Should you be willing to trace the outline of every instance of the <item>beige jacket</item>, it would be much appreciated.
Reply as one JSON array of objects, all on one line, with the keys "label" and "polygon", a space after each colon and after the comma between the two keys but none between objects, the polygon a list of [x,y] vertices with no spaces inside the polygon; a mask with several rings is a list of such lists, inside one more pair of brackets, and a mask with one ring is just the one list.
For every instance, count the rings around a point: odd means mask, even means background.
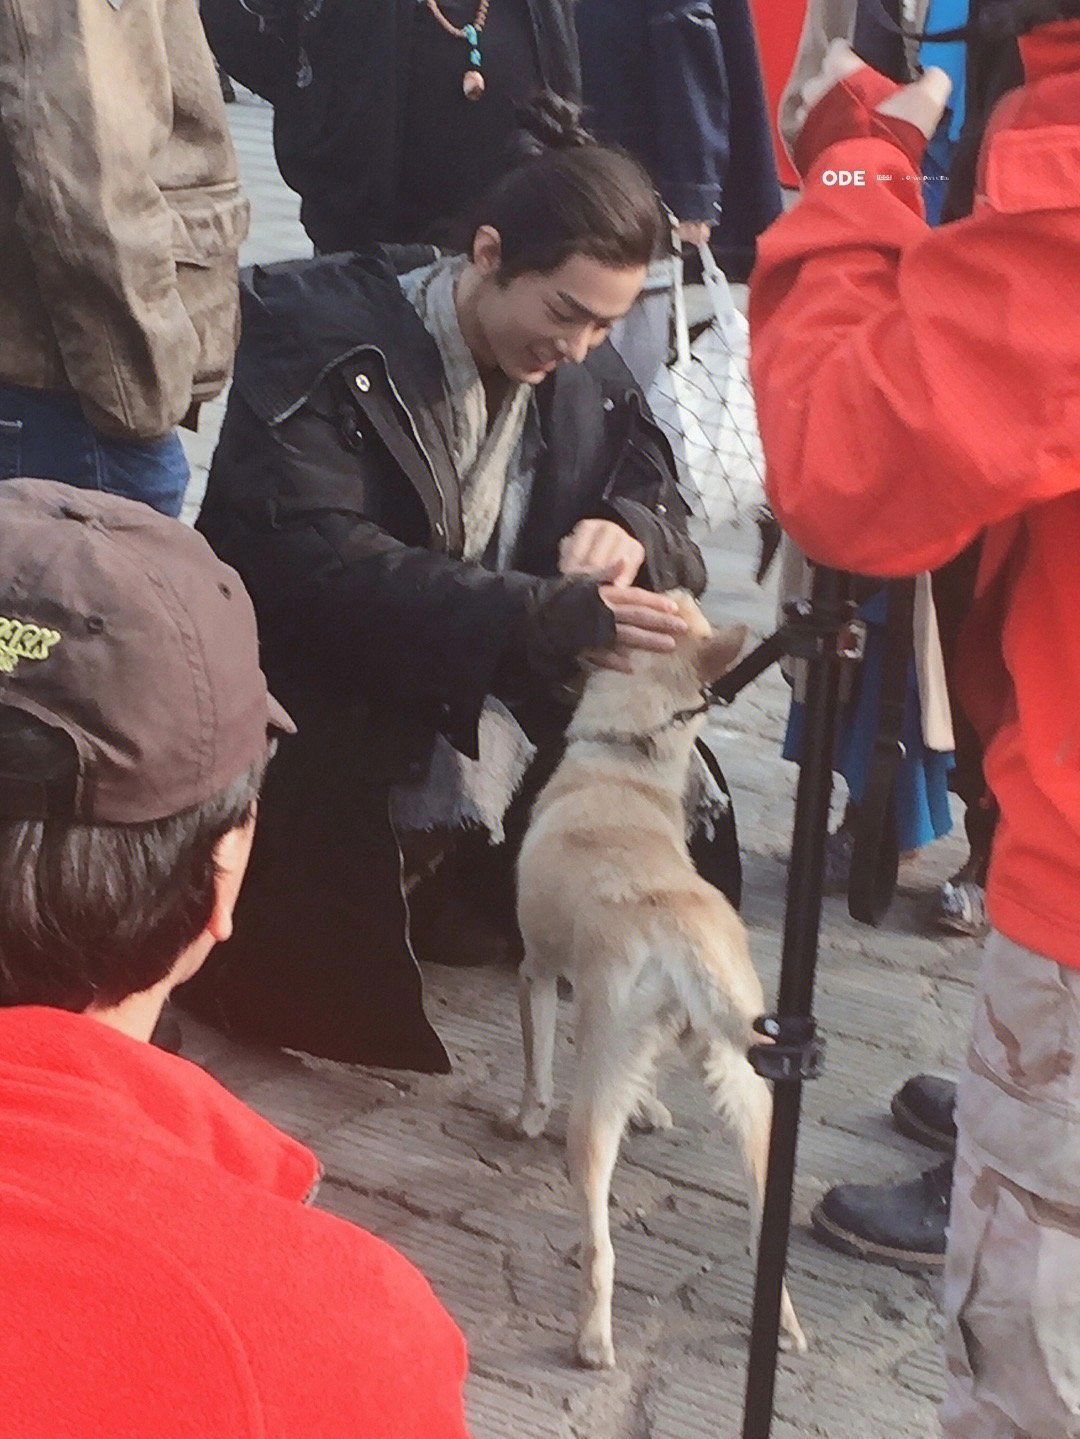
[{"label": "beige jacket", "polygon": [[[858,0],[809,0],[792,72],[780,100],[778,112],[778,128],[790,155],[794,136],[795,117],[802,103],[803,87],[820,69],[825,52],[832,40],[838,38],[850,41],[853,37]],[[905,29],[922,30],[929,6],[929,0],[901,0],[900,11]],[[914,50],[918,47],[908,45],[909,61],[914,61]]]},{"label": "beige jacket", "polygon": [[199,402],[218,392],[229,377],[238,330],[236,254],[249,222],[216,75],[194,0],[0,0],[0,381],[38,389],[75,392],[90,423],[109,436],[146,439],[167,433]]}]

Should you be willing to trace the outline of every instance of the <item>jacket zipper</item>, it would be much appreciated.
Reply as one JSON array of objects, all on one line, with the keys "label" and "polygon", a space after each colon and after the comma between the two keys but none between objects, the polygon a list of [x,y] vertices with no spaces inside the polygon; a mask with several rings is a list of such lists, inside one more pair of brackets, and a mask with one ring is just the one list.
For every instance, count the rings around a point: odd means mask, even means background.
[{"label": "jacket zipper", "polygon": [[441,511],[441,527],[444,553],[448,551],[449,534],[448,529],[446,497],[440,484],[436,470],[429,453],[425,447],[410,411],[392,378],[386,356],[377,346],[368,347],[368,352],[376,355],[382,364],[383,372],[390,390],[401,411],[407,421],[412,438],[428,469],[440,501]]}]

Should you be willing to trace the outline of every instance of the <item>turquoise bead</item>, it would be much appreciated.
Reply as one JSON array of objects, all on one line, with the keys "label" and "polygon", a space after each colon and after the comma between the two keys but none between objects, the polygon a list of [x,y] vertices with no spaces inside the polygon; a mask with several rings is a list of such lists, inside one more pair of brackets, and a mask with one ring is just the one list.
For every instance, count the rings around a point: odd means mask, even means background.
[{"label": "turquoise bead", "polygon": [[481,52],[475,48],[470,50],[469,55],[469,62],[478,68],[482,62]]},{"label": "turquoise bead", "polygon": [[474,25],[470,24],[463,27],[462,33],[466,42],[471,46],[475,46],[478,39],[478,34]]}]

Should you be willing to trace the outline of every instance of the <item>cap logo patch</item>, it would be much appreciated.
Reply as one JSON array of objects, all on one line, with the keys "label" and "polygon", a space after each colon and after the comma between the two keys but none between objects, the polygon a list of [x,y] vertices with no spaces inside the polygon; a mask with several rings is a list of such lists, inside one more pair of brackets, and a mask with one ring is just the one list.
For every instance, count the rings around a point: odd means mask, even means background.
[{"label": "cap logo patch", "polygon": [[61,638],[60,632],[30,623],[26,623],[0,615],[0,673],[12,673],[20,659],[41,660],[47,658],[50,650]]}]

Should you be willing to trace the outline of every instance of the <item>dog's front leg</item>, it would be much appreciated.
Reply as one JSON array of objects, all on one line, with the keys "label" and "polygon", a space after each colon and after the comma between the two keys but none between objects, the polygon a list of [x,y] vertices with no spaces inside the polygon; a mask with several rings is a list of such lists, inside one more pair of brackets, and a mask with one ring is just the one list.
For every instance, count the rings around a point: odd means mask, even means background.
[{"label": "dog's front leg", "polygon": [[519,969],[518,990],[525,1068],[522,1098],[518,1111],[509,1116],[497,1126],[505,1136],[535,1138],[544,1132],[553,1104],[553,1072],[557,1009],[557,975],[530,971],[527,959]]}]

